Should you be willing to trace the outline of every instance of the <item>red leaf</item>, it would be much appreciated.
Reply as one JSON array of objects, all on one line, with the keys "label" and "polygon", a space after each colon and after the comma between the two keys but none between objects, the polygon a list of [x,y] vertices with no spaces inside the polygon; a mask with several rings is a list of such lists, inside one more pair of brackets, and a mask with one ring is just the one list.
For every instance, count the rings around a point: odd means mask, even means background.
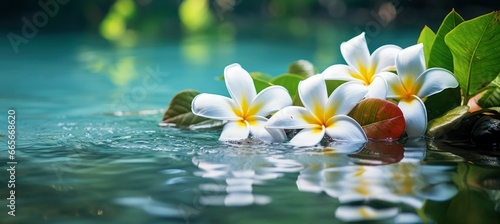
[{"label": "red leaf", "polygon": [[404,133],[405,127],[405,120],[402,112],[397,105],[389,101],[381,99],[370,98],[362,100],[349,114],[349,115],[361,125],[366,134],[369,139],[380,140],[397,140]]}]

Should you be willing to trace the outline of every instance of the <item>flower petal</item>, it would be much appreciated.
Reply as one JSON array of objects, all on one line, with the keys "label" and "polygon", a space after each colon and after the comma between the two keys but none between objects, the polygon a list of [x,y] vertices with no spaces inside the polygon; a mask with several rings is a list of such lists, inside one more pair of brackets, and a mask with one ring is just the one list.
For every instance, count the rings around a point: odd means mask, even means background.
[{"label": "flower petal", "polygon": [[409,138],[415,138],[423,136],[426,130],[427,126],[427,114],[425,106],[421,99],[416,96],[413,96],[412,100],[401,100],[398,105],[402,112],[406,122],[406,132]]},{"label": "flower petal", "polygon": [[313,146],[319,143],[323,138],[325,133],[325,129],[322,125],[320,130],[320,127],[314,128],[310,128],[304,129],[297,133],[290,141],[290,143],[296,146]]},{"label": "flower petal", "polygon": [[325,82],[322,75],[314,75],[300,82],[298,88],[300,98],[304,106],[317,117],[321,119],[324,115],[324,112],[328,96],[327,95],[327,90]]},{"label": "flower petal", "polygon": [[387,86],[386,93],[386,98],[393,98],[400,99],[404,96],[405,96],[407,92],[399,76],[393,73],[389,72],[384,72],[377,74],[378,77],[382,77],[386,82]]},{"label": "flower petal", "polygon": [[225,67],[224,74],[225,83],[229,93],[239,106],[242,110],[246,110],[256,95],[256,91],[254,85],[254,83],[249,73],[245,70],[238,64],[234,63]]},{"label": "flower petal", "polygon": [[335,80],[354,81],[358,81],[362,82],[365,80],[360,80],[360,75],[357,74],[358,72],[352,68],[346,65],[339,64],[335,64],[335,65],[330,66],[321,73],[323,76],[325,80]]},{"label": "flower petal", "polygon": [[249,129],[248,125],[245,121],[239,120],[241,121],[231,121],[227,122],[224,126],[220,137],[219,140],[222,141],[238,140],[247,139],[249,134]]},{"label": "flower petal", "polygon": [[255,98],[251,104],[249,110],[248,115],[255,115],[266,116],[283,108],[292,105],[292,100],[288,92],[284,87],[280,86],[270,86],[261,91]]},{"label": "flower petal", "polygon": [[427,70],[418,77],[415,84],[414,88],[419,87],[419,89],[414,89],[414,92],[416,92],[418,97],[422,98],[430,96],[434,94],[438,93],[447,88],[454,88],[458,86],[458,83],[456,79],[450,71],[440,68],[432,68]]},{"label": "flower petal", "polygon": [[347,82],[337,87],[332,93],[328,99],[326,108],[325,113],[324,120],[328,120],[335,115],[343,114],[344,115],[349,113],[364,97],[368,91],[368,87],[363,85],[356,82]]},{"label": "flower petal", "polygon": [[287,137],[285,133],[282,129],[266,129],[265,127],[266,123],[268,120],[267,118],[256,116],[254,116],[248,119],[252,121],[249,121],[250,132],[254,138],[267,142],[281,142],[285,141]]},{"label": "flower petal", "polygon": [[423,44],[420,43],[409,47],[404,49],[400,52],[396,58],[396,66],[397,72],[399,76],[405,87],[409,90],[411,90],[415,81],[426,69],[425,60],[423,52]]},{"label": "flower petal", "polygon": [[387,84],[385,80],[380,76],[376,75],[372,82],[368,88],[368,91],[366,95],[366,98],[375,98],[386,99],[387,89]]},{"label": "flower petal", "polygon": [[213,119],[224,120],[237,120],[241,119],[234,113],[234,109],[238,107],[234,101],[230,98],[218,95],[202,93],[196,96],[192,101],[191,107],[193,114],[204,117]]},{"label": "flower petal", "polygon": [[326,134],[330,136],[333,140],[350,141],[367,141],[367,137],[362,128],[355,120],[348,116],[344,115],[336,115],[330,119],[327,123],[332,125],[328,125],[326,129]]},{"label": "flower petal", "polygon": [[395,59],[398,54],[402,49],[401,47],[394,45],[383,45],[374,51],[371,56],[371,64],[374,68],[375,74],[380,73],[378,72],[388,71],[394,68],[395,66]]},{"label": "flower petal", "polygon": [[316,127],[319,122],[318,120],[310,111],[303,107],[294,106],[290,106],[282,109],[276,113],[268,120],[266,124],[266,128],[296,129],[309,128]]},{"label": "flower petal", "polygon": [[340,47],[341,49],[341,53],[345,60],[348,65],[356,69],[360,72],[366,71],[368,65],[370,67],[370,55],[368,47],[366,41],[364,32],[359,35],[353,38],[346,42],[343,42]]}]

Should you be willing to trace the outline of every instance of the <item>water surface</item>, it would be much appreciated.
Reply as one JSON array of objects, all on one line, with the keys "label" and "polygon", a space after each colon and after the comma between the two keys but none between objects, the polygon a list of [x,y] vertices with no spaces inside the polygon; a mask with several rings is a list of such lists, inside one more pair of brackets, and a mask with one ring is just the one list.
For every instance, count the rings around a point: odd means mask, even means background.
[{"label": "water surface", "polygon": [[[188,37],[184,39],[142,44],[129,48],[119,48],[92,37],[71,34],[38,36],[22,47],[19,53],[1,57],[0,110],[5,118],[1,119],[1,148],[7,148],[7,110],[16,110],[16,217],[7,216],[6,199],[1,213],[2,223],[167,223],[336,223],[365,221],[399,223],[496,223],[500,217],[500,160],[492,154],[472,152],[462,148],[454,148],[432,141],[403,141],[399,143],[371,143],[364,145],[349,145],[333,144],[326,147],[291,147],[284,144],[263,144],[253,141],[226,143],[217,141],[220,130],[187,130],[157,126],[163,113],[173,95],[184,89],[227,95],[223,82],[216,80],[226,65],[237,62],[250,71],[260,71],[274,75],[285,73],[289,63],[299,59],[311,60],[321,70],[334,63],[344,63],[339,53],[338,44],[351,37],[350,32],[330,32],[329,36],[319,38],[315,35],[292,40],[251,38],[230,40],[202,37]],[[372,50],[383,44],[392,43],[405,47],[413,44],[418,33],[409,32],[405,35],[388,33],[370,43]],[[8,197],[7,184],[8,173],[4,170],[1,176],[2,197]],[[1,157],[5,168],[8,154],[3,149]],[[3,51],[11,51],[10,46],[3,46]]]}]

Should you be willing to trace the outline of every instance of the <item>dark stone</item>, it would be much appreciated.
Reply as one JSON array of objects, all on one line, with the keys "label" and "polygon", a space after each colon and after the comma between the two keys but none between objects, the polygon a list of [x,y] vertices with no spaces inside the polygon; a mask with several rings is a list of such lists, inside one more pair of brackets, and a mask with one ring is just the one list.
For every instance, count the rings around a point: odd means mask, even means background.
[{"label": "dark stone", "polygon": [[499,116],[494,116],[484,115],[477,121],[473,127],[472,132],[472,142],[479,146],[489,147],[493,149],[499,149],[500,143],[500,121]]}]

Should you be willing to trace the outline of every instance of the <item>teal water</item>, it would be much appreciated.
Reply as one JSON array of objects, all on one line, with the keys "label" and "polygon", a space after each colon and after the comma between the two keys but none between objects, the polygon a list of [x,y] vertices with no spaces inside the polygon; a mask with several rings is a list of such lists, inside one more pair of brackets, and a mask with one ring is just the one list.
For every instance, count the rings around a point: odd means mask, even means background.
[{"label": "teal water", "polygon": [[[64,34],[40,35],[21,46],[18,54],[7,44],[2,46],[0,82],[0,139],[2,172],[0,176],[2,198],[9,198],[8,161],[16,161],[15,186],[15,217],[9,216],[8,200],[3,200],[0,211],[1,223],[335,223],[358,222],[404,223],[497,223],[500,219],[500,159],[494,155],[468,151],[463,148],[453,148],[438,142],[425,141],[394,143],[372,143],[365,145],[331,145],[327,147],[294,148],[281,144],[265,145],[251,141],[228,143],[216,141],[221,130],[188,130],[160,127],[158,123],[171,98],[179,91],[187,89],[227,95],[223,82],[216,80],[226,65],[237,62],[249,71],[260,71],[274,75],[285,73],[289,63],[299,59],[311,60],[320,70],[333,63],[343,63],[338,47],[341,42],[353,36],[348,32],[284,40],[279,38],[264,39],[259,37],[232,40],[202,37],[139,44],[134,47],[120,48],[90,36]],[[397,44],[404,47],[413,44],[418,33],[388,33],[373,39],[371,49],[387,43]],[[16,110],[16,152],[14,160],[8,160],[7,110]]]}]

